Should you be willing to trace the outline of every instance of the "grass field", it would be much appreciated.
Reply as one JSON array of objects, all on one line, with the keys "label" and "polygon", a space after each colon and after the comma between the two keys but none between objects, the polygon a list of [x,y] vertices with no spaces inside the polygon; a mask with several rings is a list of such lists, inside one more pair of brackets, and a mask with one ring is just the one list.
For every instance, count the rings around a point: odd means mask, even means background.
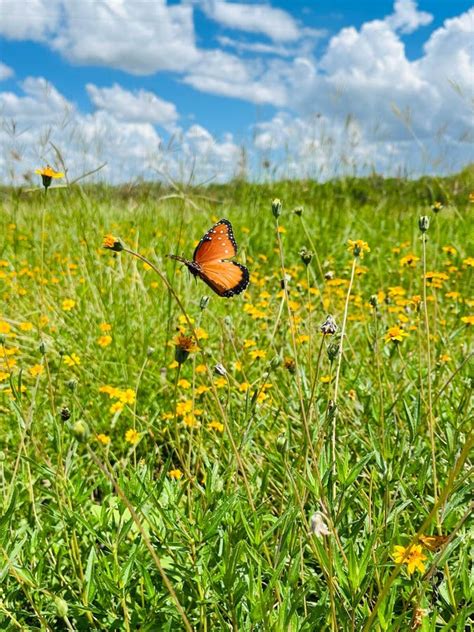
[{"label": "grass field", "polygon": [[[258,185],[241,182],[187,190],[151,185],[111,188],[102,185],[29,191],[2,189],[0,214],[0,462],[1,507],[0,630],[282,631],[355,630],[465,630],[473,613],[469,560],[470,468],[473,315],[472,170],[449,178],[417,180],[349,179],[320,185],[309,181]],[[238,260],[249,267],[252,282],[246,292],[231,299],[220,298],[167,254],[191,256],[197,240],[221,216],[231,220],[239,247]],[[126,252],[116,253],[101,246],[106,233],[147,258],[152,266]],[[175,345],[178,335],[188,335],[191,352],[184,361]],[[331,314],[339,330],[323,335],[319,328]],[[281,216],[272,214],[272,199],[282,200]],[[426,233],[419,229],[421,216],[430,218]]]}]

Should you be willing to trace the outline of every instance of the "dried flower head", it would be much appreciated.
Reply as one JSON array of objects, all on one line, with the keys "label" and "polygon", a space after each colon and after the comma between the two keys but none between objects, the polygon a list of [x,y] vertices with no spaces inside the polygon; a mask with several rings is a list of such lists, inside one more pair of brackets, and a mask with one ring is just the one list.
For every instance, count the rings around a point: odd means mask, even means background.
[{"label": "dried flower head", "polygon": [[178,364],[183,364],[186,360],[188,358],[189,354],[198,350],[195,340],[192,337],[181,334],[176,337],[174,341],[175,347],[175,359]]},{"label": "dried flower head", "polygon": [[429,217],[427,216],[421,216],[419,219],[419,229],[422,233],[426,233],[429,227],[430,223]]},{"label": "dried flower head", "polygon": [[286,370],[293,374],[296,372],[296,363],[294,359],[290,357],[286,357],[284,360],[283,365]]},{"label": "dried flower head", "polygon": [[325,321],[321,324],[320,329],[320,331],[325,335],[333,335],[337,332],[338,328],[338,327],[334,318],[332,315],[327,315]]},{"label": "dried flower head", "polygon": [[272,202],[272,212],[274,217],[277,218],[281,215],[282,205],[281,201],[279,199],[275,198]]},{"label": "dried flower head", "polygon": [[326,523],[324,516],[320,511],[316,511],[311,517],[310,522],[310,533],[318,537],[329,535],[330,531]]}]

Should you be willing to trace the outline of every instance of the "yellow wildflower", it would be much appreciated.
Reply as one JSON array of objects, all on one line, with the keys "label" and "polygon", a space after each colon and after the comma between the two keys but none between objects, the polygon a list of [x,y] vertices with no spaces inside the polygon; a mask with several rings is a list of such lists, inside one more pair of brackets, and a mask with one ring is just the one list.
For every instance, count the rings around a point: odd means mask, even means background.
[{"label": "yellow wildflower", "polygon": [[208,429],[215,430],[222,433],[224,430],[224,425],[216,420],[212,420],[208,425]]},{"label": "yellow wildflower", "polygon": [[140,439],[140,434],[136,430],[131,428],[126,431],[125,436],[125,441],[131,444],[132,445],[136,445]]},{"label": "yellow wildflower", "polygon": [[422,573],[426,570],[423,561],[428,558],[423,554],[421,545],[417,544],[410,547],[404,547],[398,545],[394,547],[393,556],[394,561],[398,564],[406,564],[408,573],[410,576],[416,569]]},{"label": "yellow wildflower", "polygon": [[76,353],[72,353],[72,354],[64,356],[64,363],[69,367],[77,366],[81,364],[81,362],[80,358]]},{"label": "yellow wildflower", "polygon": [[469,315],[464,317],[463,318],[462,316],[461,321],[467,325],[474,325],[474,315]]},{"label": "yellow wildflower", "polygon": [[100,346],[103,347],[109,346],[112,342],[112,336],[108,335],[102,335],[104,336],[100,336],[97,341]]},{"label": "yellow wildflower", "polygon": [[36,364],[29,368],[29,372],[32,377],[36,377],[40,375],[44,372],[44,366],[41,364]]},{"label": "yellow wildflower", "polygon": [[109,436],[103,433],[99,433],[96,437],[97,441],[98,441],[105,446],[109,445],[111,442],[111,440]]},{"label": "yellow wildflower", "polygon": [[99,327],[100,331],[105,334],[106,333],[111,331],[112,329],[112,325],[108,323],[104,322],[99,325]]},{"label": "yellow wildflower", "polygon": [[388,329],[388,330],[385,336],[385,342],[391,342],[398,343],[403,341],[403,338],[409,335],[400,327],[396,325]]},{"label": "yellow wildflower", "polygon": [[250,352],[250,354],[251,358],[255,360],[258,359],[263,359],[266,357],[267,353],[265,350],[261,350],[257,349]]},{"label": "yellow wildflower", "polygon": [[62,309],[65,311],[71,311],[74,307],[76,303],[73,299],[64,299],[62,302]]},{"label": "yellow wildflower", "polygon": [[183,472],[179,469],[173,469],[169,471],[168,474],[170,477],[171,478],[175,480],[180,480],[183,476]]},{"label": "yellow wildflower", "polygon": [[366,242],[362,240],[348,240],[348,251],[352,253],[354,257],[358,257],[363,258],[365,252],[370,252],[370,248]]}]

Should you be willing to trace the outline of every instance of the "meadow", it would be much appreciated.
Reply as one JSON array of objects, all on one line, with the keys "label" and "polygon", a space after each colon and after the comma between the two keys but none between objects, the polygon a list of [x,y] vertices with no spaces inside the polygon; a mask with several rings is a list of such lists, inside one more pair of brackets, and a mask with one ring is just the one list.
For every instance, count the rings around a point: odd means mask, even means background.
[{"label": "meadow", "polygon": [[[472,422],[473,241],[470,226],[474,197],[473,170],[452,177],[419,179],[347,178],[322,184],[310,181],[253,184],[241,181],[199,188],[150,184],[114,187],[98,184],[44,189],[2,189],[0,213],[0,630],[280,631],[465,630],[473,614],[469,546]],[[238,260],[250,269],[250,285],[244,293],[229,299],[219,297],[167,254],[191,256],[198,239],[220,218],[231,220],[239,247]],[[130,252],[103,248],[103,236],[110,235]]]}]

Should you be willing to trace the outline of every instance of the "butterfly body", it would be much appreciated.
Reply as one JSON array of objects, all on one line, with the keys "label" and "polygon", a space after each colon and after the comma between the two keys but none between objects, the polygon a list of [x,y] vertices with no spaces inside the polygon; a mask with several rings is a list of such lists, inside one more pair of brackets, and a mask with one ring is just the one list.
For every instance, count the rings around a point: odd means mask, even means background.
[{"label": "butterfly body", "polygon": [[249,283],[249,273],[247,268],[238,262],[229,260],[237,254],[237,244],[235,240],[231,223],[225,219],[221,219],[201,239],[194,252],[192,261],[175,255],[170,255],[170,257],[185,264],[193,276],[201,278],[219,296],[228,298],[238,294],[245,290]]}]

